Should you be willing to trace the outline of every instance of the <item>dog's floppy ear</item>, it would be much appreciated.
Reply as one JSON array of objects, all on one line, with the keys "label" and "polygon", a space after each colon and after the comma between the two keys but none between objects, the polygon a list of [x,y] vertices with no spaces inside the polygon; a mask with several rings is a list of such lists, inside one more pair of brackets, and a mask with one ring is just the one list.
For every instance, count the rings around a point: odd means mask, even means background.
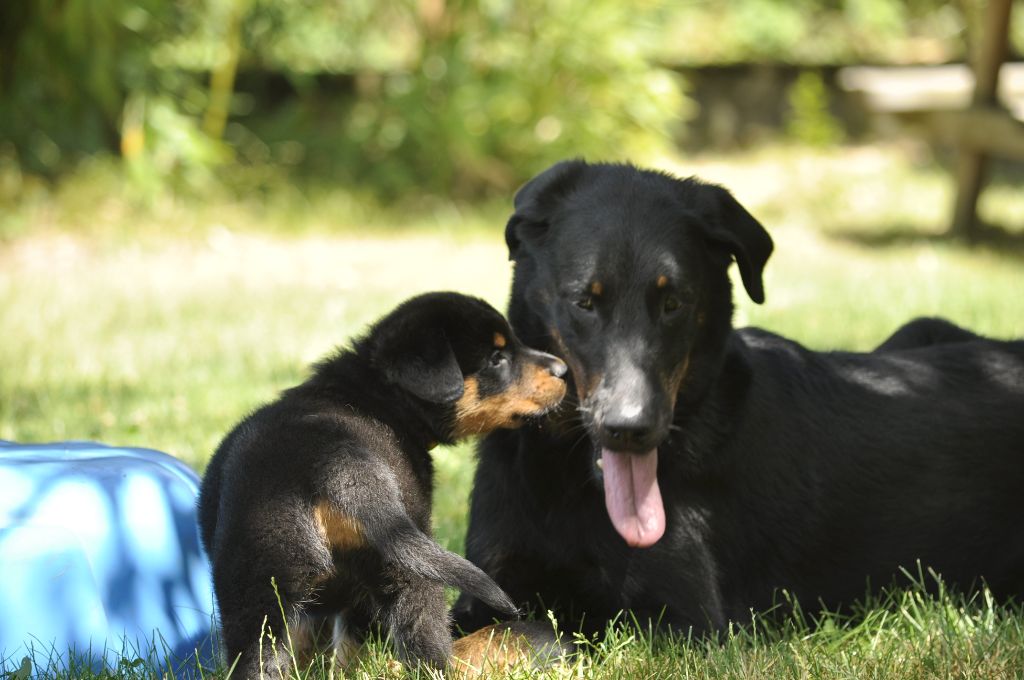
[{"label": "dog's floppy ear", "polygon": [[695,203],[708,239],[725,247],[736,260],[744,287],[752,300],[759,304],[764,302],[765,297],[762,279],[763,269],[773,249],[772,239],[764,228],[725,188],[712,184],[698,183],[694,180],[689,180],[698,190],[689,195]]},{"label": "dog's floppy ear", "polygon": [[548,217],[557,200],[567,194],[575,185],[587,164],[581,158],[559,162],[528,181],[516,194],[514,200],[515,211],[506,225],[505,238],[509,251],[509,259],[516,259],[522,243],[543,238],[549,227]]},{"label": "dog's floppy ear", "polygon": [[388,380],[421,399],[435,403],[450,403],[461,397],[465,389],[463,376],[450,343],[440,327],[429,327],[421,329],[404,326],[391,329],[378,337],[374,355],[374,363],[381,369]]}]

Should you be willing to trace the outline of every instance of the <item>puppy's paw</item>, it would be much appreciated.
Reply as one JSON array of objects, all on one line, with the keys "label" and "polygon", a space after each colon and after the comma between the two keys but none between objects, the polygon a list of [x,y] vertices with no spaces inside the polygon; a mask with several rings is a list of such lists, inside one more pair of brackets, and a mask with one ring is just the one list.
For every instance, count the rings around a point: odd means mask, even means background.
[{"label": "puppy's paw", "polygon": [[574,651],[572,645],[563,641],[554,631],[550,623],[527,621],[514,621],[487,626],[455,641],[449,667],[449,677],[467,680],[499,672],[506,672],[516,668],[540,669],[549,667],[563,660]]}]

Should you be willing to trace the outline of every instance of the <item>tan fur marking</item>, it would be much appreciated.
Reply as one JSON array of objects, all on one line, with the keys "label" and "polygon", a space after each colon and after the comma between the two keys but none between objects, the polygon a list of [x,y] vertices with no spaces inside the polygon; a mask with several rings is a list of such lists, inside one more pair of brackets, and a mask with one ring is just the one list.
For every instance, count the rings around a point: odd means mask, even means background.
[{"label": "tan fur marking", "polygon": [[468,679],[510,670],[516,666],[530,661],[531,655],[528,643],[524,636],[511,634],[500,624],[493,624],[455,641],[452,648],[451,677]]},{"label": "tan fur marking", "polygon": [[493,341],[494,347],[500,349],[504,348],[507,344],[507,340],[503,334],[496,332],[494,335]]},{"label": "tan fur marking", "polygon": [[578,400],[582,403],[587,395],[584,390],[586,382],[586,376],[582,365],[568,350],[560,334],[554,327],[548,329],[551,336],[557,346],[560,353],[570,370],[574,380]]},{"label": "tan fur marking", "polygon": [[590,287],[590,292],[596,296],[600,296],[603,292],[603,287],[602,283],[598,281],[594,281]]},{"label": "tan fur marking", "polygon": [[292,648],[298,667],[304,667],[312,661],[317,650],[316,637],[316,632],[312,623],[309,619],[304,617],[290,620],[288,626]]},{"label": "tan fur marking", "polygon": [[668,282],[668,278],[664,275],[660,275],[656,281],[656,287],[660,289],[665,287]]},{"label": "tan fur marking", "polygon": [[676,366],[668,377],[665,387],[671,398],[671,409],[674,411],[676,400],[680,389],[687,378],[690,360],[690,356],[688,354],[679,365]]},{"label": "tan fur marking", "polygon": [[502,393],[481,398],[476,377],[466,377],[464,394],[455,404],[455,418],[454,437],[459,438],[475,434],[484,434],[499,428],[516,426],[522,417],[542,413],[559,402],[565,394],[565,382],[551,375],[544,367],[533,365],[525,368],[519,380]]},{"label": "tan fur marking", "polygon": [[[537,671],[552,670],[574,652],[572,645],[556,637],[553,631],[543,623],[526,621],[514,621],[487,626],[454,642],[448,677],[464,679],[483,677],[524,677],[523,672],[534,678]],[[560,678],[564,673],[556,673]]]},{"label": "tan fur marking", "polygon": [[332,549],[343,550],[350,550],[364,546],[366,542],[362,526],[356,519],[346,516],[335,510],[325,501],[321,501],[314,507],[313,514],[319,530],[327,543]]}]

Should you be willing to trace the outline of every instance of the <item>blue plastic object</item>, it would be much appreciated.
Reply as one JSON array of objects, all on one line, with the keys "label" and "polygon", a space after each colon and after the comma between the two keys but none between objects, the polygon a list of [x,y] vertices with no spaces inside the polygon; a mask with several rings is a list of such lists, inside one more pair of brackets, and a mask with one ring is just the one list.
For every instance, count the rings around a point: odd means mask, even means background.
[{"label": "blue plastic object", "polygon": [[0,672],[17,669],[26,655],[37,671],[85,665],[97,670],[140,658],[180,676],[194,675],[197,661],[207,668],[213,665],[212,630],[214,609],[209,563],[199,541],[195,513],[199,479],[187,466],[169,455],[152,450],[117,448],[86,442],[22,445],[0,441]]}]

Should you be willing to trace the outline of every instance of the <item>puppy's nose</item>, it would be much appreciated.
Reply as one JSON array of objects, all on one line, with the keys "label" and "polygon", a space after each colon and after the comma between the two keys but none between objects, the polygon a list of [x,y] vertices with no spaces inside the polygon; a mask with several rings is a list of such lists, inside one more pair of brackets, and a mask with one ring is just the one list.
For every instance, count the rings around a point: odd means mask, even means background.
[{"label": "puppy's nose", "polygon": [[535,350],[529,349],[525,351],[530,360],[546,369],[550,375],[561,379],[567,372],[567,365],[559,358],[549,354]]},{"label": "puppy's nose", "polygon": [[546,366],[549,373],[556,378],[562,378],[567,373],[567,365],[561,360],[554,356],[550,356]]}]

